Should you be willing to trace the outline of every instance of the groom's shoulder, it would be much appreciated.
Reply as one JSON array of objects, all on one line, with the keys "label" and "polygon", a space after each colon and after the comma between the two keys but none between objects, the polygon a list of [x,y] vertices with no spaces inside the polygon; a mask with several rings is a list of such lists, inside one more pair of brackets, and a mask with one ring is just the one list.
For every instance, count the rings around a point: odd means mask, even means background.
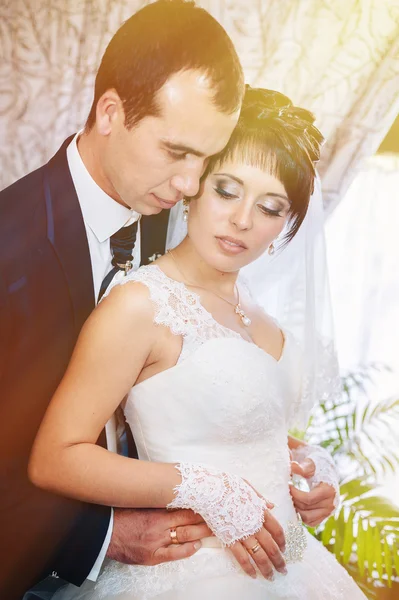
[{"label": "groom's shoulder", "polygon": [[73,136],[69,136],[63,143],[59,149],[49,161],[33,171],[18,180],[0,192],[0,226],[5,221],[9,222],[16,218],[25,220],[27,216],[35,213],[38,207],[38,203],[42,203],[44,196],[44,174],[46,170],[55,171],[55,177],[59,176],[60,172],[64,173],[68,170],[66,154],[66,149]]},{"label": "groom's shoulder", "polygon": [[42,233],[45,229],[45,203],[43,197],[43,167],[40,167],[0,192],[0,263],[2,272],[7,264],[10,268],[21,255],[30,255],[33,246],[37,245],[37,238],[42,237]]},{"label": "groom's shoulder", "polygon": [[43,197],[43,175],[44,165],[35,170],[15,182],[0,192],[0,223],[4,224],[5,221],[18,217],[21,212],[29,212],[33,209],[36,202]]},{"label": "groom's shoulder", "polygon": [[4,278],[15,272],[17,264],[19,269],[32,255],[32,251],[40,244],[44,234],[46,217],[42,190],[43,186],[42,179],[43,166],[22,178],[0,192],[0,272]]}]

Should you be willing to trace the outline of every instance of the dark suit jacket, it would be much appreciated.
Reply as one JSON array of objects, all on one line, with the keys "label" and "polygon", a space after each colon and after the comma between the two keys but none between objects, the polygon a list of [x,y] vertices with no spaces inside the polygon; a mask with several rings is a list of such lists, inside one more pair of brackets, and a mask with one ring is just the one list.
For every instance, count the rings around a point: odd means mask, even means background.
[{"label": "dark suit jacket", "polygon": [[[0,545],[2,550],[0,562],[0,599],[19,600],[25,591],[40,578],[55,571],[62,578],[79,586],[89,573],[103,544],[110,518],[110,508],[83,504],[41,491],[30,484],[27,477],[27,465],[32,443],[46,408],[64,373],[81,327],[95,305],[89,249],[79,203],[67,164],[66,153],[69,137],[49,163],[28,175],[0,193]],[[142,258],[164,252],[168,214],[164,210],[160,215],[142,219]],[[106,438],[102,434],[99,444]]]}]

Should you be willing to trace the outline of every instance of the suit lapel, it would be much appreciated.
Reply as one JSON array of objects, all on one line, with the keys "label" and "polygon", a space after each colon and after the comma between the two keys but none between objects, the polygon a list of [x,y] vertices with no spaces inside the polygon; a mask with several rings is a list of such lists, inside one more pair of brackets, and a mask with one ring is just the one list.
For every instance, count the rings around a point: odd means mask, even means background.
[{"label": "suit lapel", "polygon": [[44,168],[44,190],[47,218],[47,236],[57,254],[66,278],[74,311],[76,334],[80,331],[83,324],[95,305],[92,269],[89,248],[84,223],[79,202],[67,162],[66,150],[73,136],[66,140],[59,150]]},{"label": "suit lapel", "polygon": [[163,255],[165,251],[168,223],[170,212],[169,210],[163,210],[156,215],[144,216],[142,217],[140,226],[141,228],[141,265],[145,265],[150,263],[153,256],[159,254]]}]

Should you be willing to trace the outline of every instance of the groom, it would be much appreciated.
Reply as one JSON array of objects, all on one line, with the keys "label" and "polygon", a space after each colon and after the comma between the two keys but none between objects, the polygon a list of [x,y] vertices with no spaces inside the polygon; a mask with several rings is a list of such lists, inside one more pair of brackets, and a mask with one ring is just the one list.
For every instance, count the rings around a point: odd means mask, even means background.
[{"label": "groom", "polygon": [[[186,557],[196,552],[195,541],[210,534],[202,519],[190,511],[130,511],[83,504],[39,491],[28,482],[26,468],[32,443],[48,404],[66,368],[80,330],[116,269],[137,267],[154,254],[164,253],[169,210],[184,197],[196,195],[208,157],[222,151],[237,121],[244,87],[242,70],[231,40],[213,17],[190,2],[164,0],[148,5],[126,21],[109,43],[97,73],[93,103],[84,131],[67,139],[48,163],[0,193],[0,433],[1,526],[0,599],[20,600],[26,590],[47,577],[41,592],[28,592],[27,598],[49,597],[63,579],[79,585],[88,577],[95,580],[105,556],[131,563],[154,564]],[[111,422],[97,443],[116,449],[115,430]],[[172,545],[166,532],[176,527],[180,545]]]}]

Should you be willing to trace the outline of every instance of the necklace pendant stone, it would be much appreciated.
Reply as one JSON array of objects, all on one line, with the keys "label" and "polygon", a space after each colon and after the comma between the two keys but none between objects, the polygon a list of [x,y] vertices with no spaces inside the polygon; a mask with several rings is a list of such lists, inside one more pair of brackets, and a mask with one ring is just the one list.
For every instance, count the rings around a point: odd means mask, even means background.
[{"label": "necklace pendant stone", "polygon": [[251,324],[251,319],[244,314],[241,317],[242,322],[244,326],[249,327]]},{"label": "necklace pendant stone", "polygon": [[251,320],[244,312],[239,304],[237,304],[235,308],[235,313],[239,315],[244,326],[249,327],[251,324]]}]

